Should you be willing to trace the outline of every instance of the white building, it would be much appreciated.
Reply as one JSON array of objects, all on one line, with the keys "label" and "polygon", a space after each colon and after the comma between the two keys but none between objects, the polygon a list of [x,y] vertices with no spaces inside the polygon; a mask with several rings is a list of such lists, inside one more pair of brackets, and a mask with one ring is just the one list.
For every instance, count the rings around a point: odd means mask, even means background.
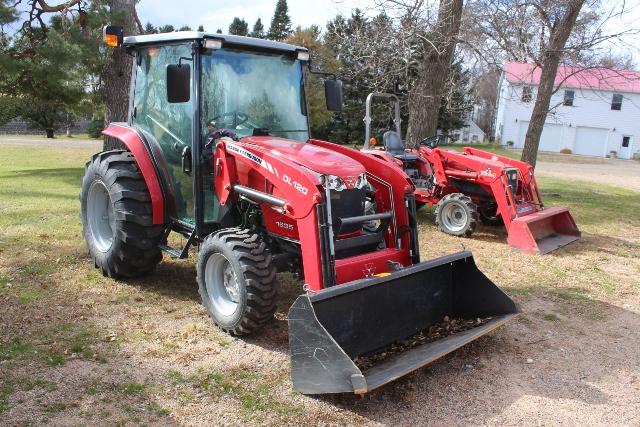
[{"label": "white building", "polygon": [[452,132],[450,136],[451,142],[458,143],[468,144],[479,143],[483,143],[485,139],[485,133],[472,119],[468,119],[465,127],[456,130]]},{"label": "white building", "polygon": [[[630,71],[616,71],[600,68],[578,70],[565,66],[560,66],[555,83],[561,87],[552,97],[539,148],[542,151],[559,152],[565,148],[575,154],[603,157],[614,153],[619,158],[631,159],[635,153],[640,153],[640,72]],[[506,64],[499,86],[496,120],[496,142],[522,149],[535,101],[541,70],[533,64],[511,62]]]}]

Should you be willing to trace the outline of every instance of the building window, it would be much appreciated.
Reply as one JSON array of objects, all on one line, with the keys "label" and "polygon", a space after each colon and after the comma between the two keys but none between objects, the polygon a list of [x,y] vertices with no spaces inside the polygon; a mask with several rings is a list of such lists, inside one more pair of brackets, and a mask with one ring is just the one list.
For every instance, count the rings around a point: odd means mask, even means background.
[{"label": "building window", "polygon": [[623,97],[621,94],[613,94],[611,106],[611,110],[613,110],[620,111],[621,109]]},{"label": "building window", "polygon": [[566,106],[573,106],[574,104],[575,91],[571,90],[565,90],[564,95],[564,100],[563,104]]},{"label": "building window", "polygon": [[522,102],[530,102],[532,98],[532,87],[530,86],[523,86],[522,91],[522,96],[521,98]]},{"label": "building window", "polygon": [[630,143],[630,136],[623,136],[622,143],[622,147],[625,148],[629,147]]}]

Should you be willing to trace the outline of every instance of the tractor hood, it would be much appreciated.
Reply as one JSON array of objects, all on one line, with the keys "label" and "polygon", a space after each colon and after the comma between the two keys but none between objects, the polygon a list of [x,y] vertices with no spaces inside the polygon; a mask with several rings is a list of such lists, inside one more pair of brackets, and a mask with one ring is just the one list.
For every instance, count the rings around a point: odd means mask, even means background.
[{"label": "tractor hood", "polygon": [[366,171],[365,168],[357,161],[347,156],[325,148],[297,141],[282,138],[261,136],[259,137],[246,137],[241,139],[242,143],[251,144],[257,146],[273,155],[281,157],[307,168],[317,173],[325,175],[335,175],[342,178],[355,177]]}]

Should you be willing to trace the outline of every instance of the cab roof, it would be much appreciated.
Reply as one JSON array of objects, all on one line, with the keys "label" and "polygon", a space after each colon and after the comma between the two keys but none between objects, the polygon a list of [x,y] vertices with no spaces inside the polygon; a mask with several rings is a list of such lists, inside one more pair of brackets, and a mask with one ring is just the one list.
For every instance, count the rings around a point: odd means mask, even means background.
[{"label": "cab roof", "polygon": [[280,51],[285,52],[307,51],[307,48],[277,41],[240,36],[223,34],[192,31],[179,31],[175,32],[154,34],[130,36],[124,38],[123,46],[128,47],[133,47],[141,45],[170,43],[182,41],[212,39],[221,40],[224,46],[232,46],[260,50]]}]

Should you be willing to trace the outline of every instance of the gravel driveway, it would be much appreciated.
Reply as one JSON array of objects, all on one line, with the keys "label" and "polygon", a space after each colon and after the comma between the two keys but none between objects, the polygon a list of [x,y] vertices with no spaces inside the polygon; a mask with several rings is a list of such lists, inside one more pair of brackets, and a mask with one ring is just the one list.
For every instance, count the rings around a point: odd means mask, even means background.
[{"label": "gravel driveway", "polygon": [[606,184],[623,187],[631,190],[640,191],[640,161],[587,157],[572,155],[568,155],[545,153],[541,153],[538,160],[536,168],[536,174],[540,176],[587,181]]}]

